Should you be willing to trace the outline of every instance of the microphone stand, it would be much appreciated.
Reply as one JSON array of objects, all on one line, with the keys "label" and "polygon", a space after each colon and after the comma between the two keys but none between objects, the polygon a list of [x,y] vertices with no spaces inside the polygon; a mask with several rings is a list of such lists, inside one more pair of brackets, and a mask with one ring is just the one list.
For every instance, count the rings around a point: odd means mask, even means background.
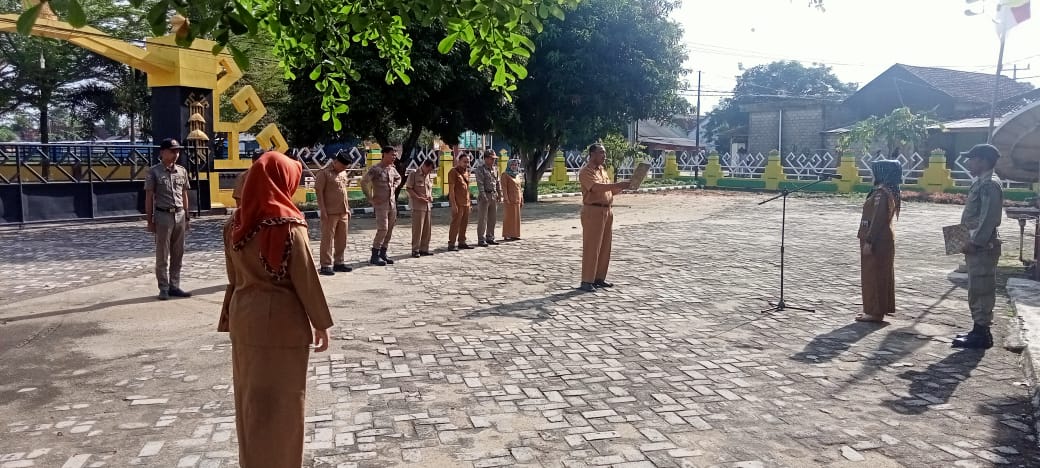
[{"label": "microphone stand", "polygon": [[819,179],[810,183],[802,185],[790,190],[786,189],[782,189],[778,195],[758,203],[759,206],[782,197],[782,212],[781,235],[780,258],[780,294],[779,299],[776,303],[768,302],[772,307],[761,312],[769,312],[775,312],[790,309],[811,312],[815,311],[812,309],[789,306],[785,303],[784,294],[784,269],[785,247],[786,204],[786,201],[789,194],[801,191],[822,181],[832,178],[840,178],[840,175],[834,174],[820,174]]}]

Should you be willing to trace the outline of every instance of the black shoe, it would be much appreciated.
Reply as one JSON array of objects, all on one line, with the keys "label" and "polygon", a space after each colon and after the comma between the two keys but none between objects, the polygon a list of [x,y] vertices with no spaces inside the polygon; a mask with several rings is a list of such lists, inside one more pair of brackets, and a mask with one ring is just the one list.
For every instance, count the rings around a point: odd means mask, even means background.
[{"label": "black shoe", "polygon": [[499,245],[499,242],[498,242],[493,239],[489,239],[485,242],[489,245]]},{"label": "black shoe", "polygon": [[179,288],[171,288],[168,293],[170,297],[190,298],[192,294],[184,291]]},{"label": "black shoe", "polygon": [[167,290],[160,290],[158,297],[158,300],[163,301],[167,300],[171,297],[170,296]]},{"label": "black shoe", "polygon": [[381,259],[379,255],[379,249],[372,248],[371,254],[372,252],[369,262],[369,264],[377,266],[385,266],[386,262]]},{"label": "black shoe", "polygon": [[335,273],[333,268],[332,267],[322,266],[324,267],[320,267],[319,272],[320,275],[329,276],[333,276]]},{"label": "black shoe", "polygon": [[488,244],[485,242],[482,241],[477,244],[478,247],[488,247]]},{"label": "black shoe", "polygon": [[391,259],[387,257],[386,252],[387,248],[381,248],[380,250],[379,248],[379,253],[380,259],[384,261],[386,265],[390,265],[394,264],[394,260]]},{"label": "black shoe", "polygon": [[459,244],[458,248],[461,249],[474,249],[474,247],[467,244]]},{"label": "black shoe", "polygon": [[973,329],[971,331],[959,333],[955,336],[955,339],[961,339],[965,338],[973,333],[979,333],[977,332],[987,331],[986,327],[982,327],[978,325],[973,325]]},{"label": "black shoe", "polygon": [[987,327],[983,331],[973,332],[962,338],[953,339],[952,348],[977,349],[990,349],[993,345],[993,338]]},{"label": "black shoe", "polygon": [[446,249],[449,251],[456,251],[459,249],[453,244],[449,244],[448,248]]},{"label": "black shoe", "polygon": [[419,251],[419,254],[422,256],[430,256],[434,255],[432,252],[428,251]]},{"label": "black shoe", "polygon": [[336,272],[351,272],[353,268],[345,264],[336,264],[332,269]]},{"label": "black shoe", "polygon": [[585,282],[581,282],[580,286],[578,288],[579,290],[587,292],[594,292],[596,289],[593,284],[594,283]]},{"label": "black shoe", "polygon": [[603,280],[596,280],[592,285],[598,288],[609,288],[615,286],[611,283],[609,283]]},{"label": "black shoe", "polygon": [[417,258],[421,257],[421,254],[417,251],[412,251],[411,255],[413,258]]}]

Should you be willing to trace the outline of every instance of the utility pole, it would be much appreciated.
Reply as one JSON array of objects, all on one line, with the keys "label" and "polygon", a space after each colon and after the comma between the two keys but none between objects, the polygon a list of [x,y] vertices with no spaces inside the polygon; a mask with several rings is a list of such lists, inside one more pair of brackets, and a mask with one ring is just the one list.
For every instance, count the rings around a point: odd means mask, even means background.
[{"label": "utility pole", "polygon": [[700,151],[700,126],[701,104],[701,71],[698,71],[697,91],[696,106],[695,110],[696,114],[695,143],[697,147],[697,151]]}]

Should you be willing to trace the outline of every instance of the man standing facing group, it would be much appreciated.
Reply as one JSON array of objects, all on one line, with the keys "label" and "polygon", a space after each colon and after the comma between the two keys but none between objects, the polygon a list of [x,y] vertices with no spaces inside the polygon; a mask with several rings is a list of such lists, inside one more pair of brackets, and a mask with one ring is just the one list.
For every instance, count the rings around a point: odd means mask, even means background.
[{"label": "man standing facing group", "polygon": [[478,215],[477,232],[478,246],[483,247],[490,245],[497,245],[494,232],[497,219],[497,205],[503,199],[497,167],[497,156],[493,150],[489,149],[483,153],[483,164],[475,169],[475,175],[478,192]]},{"label": "man standing facing group", "polygon": [[629,182],[612,183],[604,164],[606,155],[603,144],[596,143],[589,147],[589,159],[585,166],[580,169],[579,175],[583,204],[580,215],[583,243],[581,281],[579,289],[588,292],[594,291],[598,288],[607,288],[614,285],[605,281],[609,265],[612,243],[612,222],[613,218],[611,209],[613,196],[628,188]]},{"label": "man standing facing group", "polygon": [[350,215],[349,198],[348,194],[349,178],[346,171],[351,161],[342,154],[337,154],[333,161],[316,174],[314,188],[320,214],[320,275],[333,275],[337,272],[349,272],[353,269],[345,263],[345,250],[347,243]]},{"label": "man standing facing group", "polygon": [[190,293],[183,291],[180,287],[180,278],[186,233],[189,227],[189,199],[188,190],[189,179],[187,170],[177,163],[182,148],[177,140],[168,138],[160,143],[160,163],[150,167],[145,183],[145,213],[147,221],[147,230],[155,235],[156,247],[156,261],[155,270],[159,291],[158,300],[166,300],[171,297],[191,297]]},{"label": "man standing facing group", "polygon": [[396,188],[401,184],[402,179],[394,165],[397,155],[397,150],[392,147],[382,147],[382,159],[380,163],[368,169],[362,180],[362,189],[373,208],[376,219],[377,231],[373,241],[371,258],[368,263],[378,266],[384,266],[395,262],[387,256],[387,249],[396,223],[397,215]]}]

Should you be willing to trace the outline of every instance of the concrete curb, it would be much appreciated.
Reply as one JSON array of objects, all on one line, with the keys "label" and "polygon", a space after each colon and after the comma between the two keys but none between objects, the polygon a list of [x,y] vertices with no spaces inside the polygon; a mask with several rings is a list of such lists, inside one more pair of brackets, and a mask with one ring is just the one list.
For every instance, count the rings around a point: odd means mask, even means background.
[{"label": "concrete curb", "polygon": [[[1009,333],[1018,333],[1019,336],[1008,339],[1009,344],[1013,344],[1017,341],[1024,344],[1021,356],[1021,363],[1029,389],[1031,409],[1034,423],[1034,434],[1040,434],[1040,378],[1038,374],[1040,370],[1040,282],[1019,278],[1010,278],[1006,286],[1010,304],[1015,309],[1015,315],[1010,319],[1013,323],[1009,324]],[[1040,438],[1037,443],[1040,447]]]},{"label": "concrete curb", "polygon": [[[622,193],[647,193],[667,191],[688,190],[703,188],[695,184],[687,185],[656,187],[643,188],[633,191],[625,191]],[[539,199],[546,199],[561,198],[581,196],[581,193],[557,193],[555,194],[540,195]],[[352,209],[351,214],[356,215],[370,214],[374,213],[374,209],[370,207]],[[306,218],[318,218],[320,216],[317,210],[303,211]],[[445,208],[450,207],[450,202],[437,202],[432,204],[434,208]],[[410,206],[406,205],[399,205],[399,212],[411,212]],[[475,198],[472,202],[476,204]]]}]

